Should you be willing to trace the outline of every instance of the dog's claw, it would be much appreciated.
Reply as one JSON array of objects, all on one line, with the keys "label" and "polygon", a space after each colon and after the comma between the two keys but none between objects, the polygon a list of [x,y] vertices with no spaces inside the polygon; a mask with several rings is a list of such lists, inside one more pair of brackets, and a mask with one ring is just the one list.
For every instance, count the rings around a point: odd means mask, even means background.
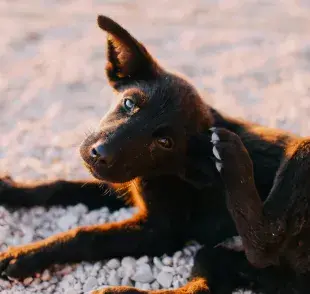
[{"label": "dog's claw", "polygon": [[216,166],[216,170],[217,168],[218,172],[220,172],[222,168],[222,163],[218,162],[216,162],[215,164]]},{"label": "dog's claw", "polygon": [[217,146],[214,146],[212,151],[213,151],[214,156],[219,160],[221,160],[221,158],[219,153],[216,147]]},{"label": "dog's claw", "polygon": [[[213,131],[211,138],[211,142],[214,144],[218,141],[220,140],[218,135],[214,132]],[[215,128],[211,128],[214,129],[215,131]]]},{"label": "dog's claw", "polygon": [[217,172],[221,172],[223,165],[221,161],[221,158],[219,150],[216,148],[216,144],[220,141],[220,139],[219,135],[215,132],[217,128],[213,127],[209,130],[212,131],[211,139],[211,143],[214,145],[212,150],[213,154],[216,159],[215,163],[216,169],[219,171]]}]

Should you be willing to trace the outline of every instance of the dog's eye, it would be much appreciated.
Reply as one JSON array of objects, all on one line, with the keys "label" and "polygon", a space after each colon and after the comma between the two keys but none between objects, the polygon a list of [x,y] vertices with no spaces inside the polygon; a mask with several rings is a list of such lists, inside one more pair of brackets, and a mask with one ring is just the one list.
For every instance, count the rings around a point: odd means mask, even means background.
[{"label": "dog's eye", "polygon": [[136,106],[133,100],[129,98],[125,98],[124,100],[124,104],[123,102],[125,110],[129,112],[133,110],[135,107]]},{"label": "dog's eye", "polygon": [[160,137],[162,138],[158,138],[157,137],[156,142],[161,148],[166,149],[172,149],[173,145],[173,142],[171,138],[167,137]]}]

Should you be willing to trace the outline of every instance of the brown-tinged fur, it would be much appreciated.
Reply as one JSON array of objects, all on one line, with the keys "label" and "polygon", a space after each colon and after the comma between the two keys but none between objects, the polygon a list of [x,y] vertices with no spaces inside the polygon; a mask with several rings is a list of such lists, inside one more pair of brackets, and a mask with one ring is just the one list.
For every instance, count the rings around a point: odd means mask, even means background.
[{"label": "brown-tinged fur", "polygon": [[[107,184],[57,181],[26,186],[5,178],[0,182],[0,203],[13,208],[34,206],[71,205],[82,202],[91,209],[106,205],[113,211],[125,205],[120,195],[126,194],[126,203],[138,206],[138,213],[129,220],[117,223],[80,227],[32,244],[12,248],[0,255],[0,271],[6,276],[21,278],[31,275],[55,263],[90,261],[115,257],[170,254],[182,248],[187,241],[195,239],[204,246],[196,256],[192,282],[182,288],[158,293],[230,293],[236,289],[253,289],[265,293],[305,293],[304,279],[289,267],[273,267],[258,269],[250,265],[243,252],[234,252],[214,245],[237,234],[236,226],[226,206],[226,192],[220,176],[217,172],[212,157],[212,144],[209,139],[201,142],[200,135],[207,132],[211,126],[226,128],[240,137],[252,161],[256,188],[262,202],[266,199],[281,174],[277,174],[288,155],[286,148],[299,138],[278,130],[273,130],[224,116],[204,102],[197,91],[187,80],[165,70],[154,60],[141,43],[136,40],[123,28],[108,17],[100,16],[98,20],[99,27],[108,33],[107,44],[107,63],[106,70],[109,82],[115,91],[117,104],[101,121],[99,131],[90,135],[81,145],[81,155],[86,165],[95,177]],[[103,293],[141,293],[135,288],[106,288]],[[278,214],[283,214],[282,201],[277,199]],[[292,196],[284,193],[283,204]]]}]

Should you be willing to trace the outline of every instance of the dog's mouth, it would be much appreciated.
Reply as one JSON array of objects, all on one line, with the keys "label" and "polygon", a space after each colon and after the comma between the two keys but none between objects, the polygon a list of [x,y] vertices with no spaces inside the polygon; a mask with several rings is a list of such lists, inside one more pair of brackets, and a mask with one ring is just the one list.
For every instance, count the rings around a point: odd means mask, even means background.
[{"label": "dog's mouth", "polygon": [[95,163],[97,162],[91,163],[91,164],[85,161],[84,160],[84,165],[93,176],[97,179],[101,181],[105,181],[115,183],[124,183],[132,180],[135,178],[132,174],[132,170],[130,166],[125,164],[123,164],[121,169],[117,168],[117,169],[112,166],[109,167],[100,165],[100,163]]}]

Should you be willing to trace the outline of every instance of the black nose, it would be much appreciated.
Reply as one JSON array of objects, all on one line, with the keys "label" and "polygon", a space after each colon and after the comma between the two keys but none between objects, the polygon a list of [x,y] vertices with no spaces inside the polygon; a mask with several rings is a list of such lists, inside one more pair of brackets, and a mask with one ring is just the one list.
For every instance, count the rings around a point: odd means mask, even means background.
[{"label": "black nose", "polygon": [[110,165],[112,161],[112,154],[109,154],[103,143],[99,142],[95,144],[94,144],[90,150],[90,156],[95,159],[102,164]]}]

